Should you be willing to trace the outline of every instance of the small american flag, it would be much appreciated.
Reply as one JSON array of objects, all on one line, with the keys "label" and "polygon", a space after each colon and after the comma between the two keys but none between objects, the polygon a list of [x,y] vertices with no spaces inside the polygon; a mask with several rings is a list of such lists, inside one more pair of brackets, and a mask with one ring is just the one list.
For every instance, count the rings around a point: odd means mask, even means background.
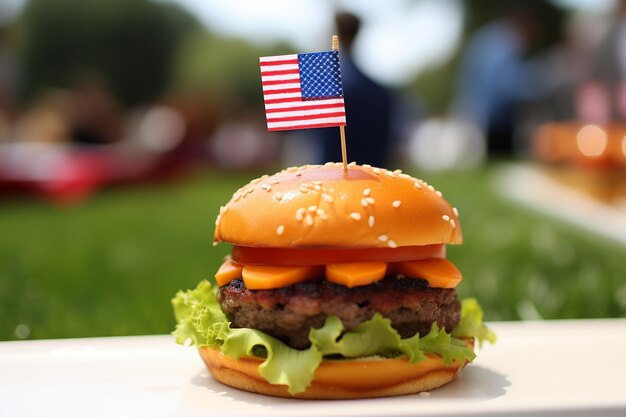
[{"label": "small american flag", "polygon": [[345,110],[339,62],[338,51],[328,51],[304,54],[295,54],[260,58],[261,74],[268,130],[272,131],[339,126],[346,126]]}]

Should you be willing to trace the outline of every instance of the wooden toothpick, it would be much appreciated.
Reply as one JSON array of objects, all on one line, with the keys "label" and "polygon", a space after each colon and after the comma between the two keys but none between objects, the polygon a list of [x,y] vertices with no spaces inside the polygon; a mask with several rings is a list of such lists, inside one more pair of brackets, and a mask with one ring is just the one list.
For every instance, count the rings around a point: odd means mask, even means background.
[{"label": "wooden toothpick", "polygon": [[[342,154],[343,168],[346,172],[348,168],[347,163],[347,152],[346,147],[345,130],[345,126],[341,125],[339,126],[340,132],[341,146]],[[332,35],[332,51],[339,51],[339,39],[337,35]]]}]

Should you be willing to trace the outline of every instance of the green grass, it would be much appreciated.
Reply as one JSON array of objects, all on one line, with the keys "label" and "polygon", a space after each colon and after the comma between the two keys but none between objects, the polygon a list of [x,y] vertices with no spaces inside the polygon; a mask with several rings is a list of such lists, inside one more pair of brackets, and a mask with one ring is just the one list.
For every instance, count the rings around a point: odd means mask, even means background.
[{"label": "green grass", "polygon": [[[229,249],[226,245],[211,247],[213,224],[219,205],[224,203],[237,188],[257,174],[214,174],[201,175],[177,184],[106,190],[80,206],[55,207],[38,200],[24,199],[0,202],[0,340],[16,339],[15,328],[21,324],[28,326],[31,338],[79,337],[161,333],[169,332],[174,324],[169,301],[177,290],[194,286],[200,279],[211,276]],[[477,296],[484,308],[488,320],[531,318],[538,315],[545,318],[626,317],[626,248],[529,211],[499,197],[491,188],[491,168],[477,171],[428,175],[426,179],[440,189],[451,203],[459,208],[465,239],[463,246],[449,248],[449,256],[464,273],[464,280],[458,289],[461,296]]]}]

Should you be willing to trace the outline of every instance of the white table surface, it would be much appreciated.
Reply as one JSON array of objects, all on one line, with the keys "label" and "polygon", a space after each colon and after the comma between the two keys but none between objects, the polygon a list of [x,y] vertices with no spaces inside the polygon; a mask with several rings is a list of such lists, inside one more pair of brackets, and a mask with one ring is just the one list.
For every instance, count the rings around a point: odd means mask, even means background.
[{"label": "white table surface", "polygon": [[0,416],[135,416],[140,415],[163,416],[400,416],[416,415],[449,416],[505,415],[510,416],[535,415],[626,416],[626,319],[600,320],[491,323],[500,338],[495,346],[486,345],[458,379],[428,395],[413,395],[393,398],[339,401],[310,401],[274,398],[244,392],[223,386],[209,376],[195,350],[176,345],[171,336],[157,336],[4,342],[0,342]]}]

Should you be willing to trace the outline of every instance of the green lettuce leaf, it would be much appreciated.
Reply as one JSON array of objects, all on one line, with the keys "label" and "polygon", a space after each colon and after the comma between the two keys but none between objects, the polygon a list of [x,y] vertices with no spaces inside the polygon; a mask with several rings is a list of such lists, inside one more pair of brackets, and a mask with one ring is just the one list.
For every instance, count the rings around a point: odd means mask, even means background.
[{"label": "green lettuce leaf", "polygon": [[429,333],[420,339],[420,348],[426,353],[437,354],[441,356],[445,364],[450,364],[456,361],[473,361],[476,356],[472,349],[468,348],[466,344],[461,340],[455,338],[453,339],[450,334],[446,333],[444,328],[439,329],[436,323],[433,324]]},{"label": "green lettuce leaf", "polygon": [[425,337],[414,336],[403,340],[391,326],[391,321],[378,314],[345,334],[341,320],[335,316],[328,317],[320,329],[311,329],[309,336],[311,347],[305,350],[296,350],[273,337],[254,329],[232,329],[217,300],[215,290],[209,282],[205,280],[192,290],[178,292],[172,301],[177,324],[173,333],[178,344],[218,348],[226,355],[237,359],[243,356],[256,356],[265,359],[259,367],[259,372],[268,382],[287,386],[290,395],[305,391],[312,381],[315,371],[324,357],[355,358],[375,355],[390,356],[406,355],[412,364],[425,360],[427,354],[439,354],[448,365],[454,361],[472,361],[476,354],[459,338],[474,337],[481,343],[485,340],[495,342],[495,335],[482,323],[483,313],[475,298],[462,301],[462,317],[460,323],[450,335],[434,323],[430,332]]},{"label": "green lettuce leaf", "polygon": [[375,355],[392,355],[398,353],[403,353],[407,355],[411,363],[416,363],[426,358],[419,348],[419,336],[402,340],[396,330],[391,327],[391,321],[376,313],[371,320],[362,323],[351,331],[341,336],[344,329],[341,320],[334,316],[328,317],[323,327],[318,329],[310,329],[309,338],[313,345],[320,349],[323,355],[340,355],[347,358],[354,358]]},{"label": "green lettuce leaf", "polygon": [[487,341],[494,345],[497,339],[496,335],[483,323],[483,312],[477,300],[473,298],[462,299],[461,319],[458,325],[453,330],[451,334],[454,337],[473,337],[479,342],[479,346],[482,347],[482,342]]},{"label": "green lettuce leaf", "polygon": [[218,347],[223,341],[228,331],[228,322],[217,301],[215,293],[209,280],[202,280],[195,289],[186,291],[178,291],[175,297],[171,300],[177,324],[173,334],[176,338],[176,342],[188,346],[192,345]]},{"label": "green lettuce leaf", "polygon": [[280,341],[260,331],[252,329],[231,329],[228,337],[221,348],[225,355],[238,359],[243,356],[252,356],[259,351],[259,347],[263,347],[266,359],[258,368],[259,374],[272,384],[287,385],[289,394],[294,394],[305,391],[312,381],[315,371],[323,359],[322,353],[314,346],[305,350],[298,350],[291,348]]}]

